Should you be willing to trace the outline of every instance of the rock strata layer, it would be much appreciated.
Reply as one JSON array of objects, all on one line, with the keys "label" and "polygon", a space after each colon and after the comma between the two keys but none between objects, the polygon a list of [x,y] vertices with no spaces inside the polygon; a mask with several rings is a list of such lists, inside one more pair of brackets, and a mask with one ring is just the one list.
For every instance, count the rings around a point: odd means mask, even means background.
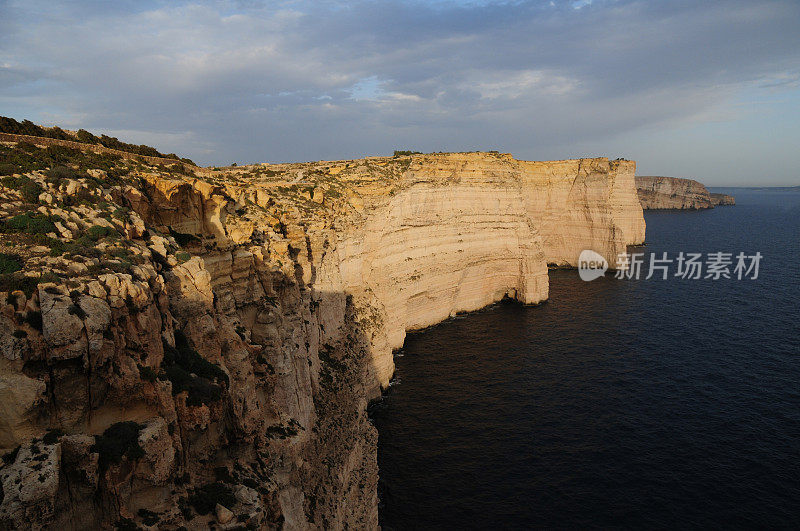
[{"label": "rock strata layer", "polygon": [[644,209],[700,209],[713,208],[713,204],[709,193],[705,186],[695,180],[671,177],[645,176],[637,176],[635,180],[639,199]]},{"label": "rock strata layer", "polygon": [[727,194],[717,193],[710,193],[711,202],[713,206],[728,206],[735,205],[735,197]]},{"label": "rock strata layer", "polygon": [[[529,163],[495,152],[369,158],[346,161],[252,166],[185,171],[120,160],[95,171],[74,163],[75,176],[59,178],[38,169],[3,181],[0,195],[4,232],[0,251],[9,264],[0,292],[0,393],[4,410],[0,423],[0,447],[5,454],[0,472],[0,527],[74,529],[136,525],[162,529],[193,528],[369,528],[377,528],[377,435],[366,414],[366,405],[388,385],[394,369],[391,351],[403,345],[405,333],[508,297],[533,305],[548,298],[547,265],[575,266],[581,250],[592,249],[617,266],[617,255],[644,240],[644,222],[634,183],[634,162],[603,158]],[[39,188],[38,205],[31,205],[30,180]]]}]

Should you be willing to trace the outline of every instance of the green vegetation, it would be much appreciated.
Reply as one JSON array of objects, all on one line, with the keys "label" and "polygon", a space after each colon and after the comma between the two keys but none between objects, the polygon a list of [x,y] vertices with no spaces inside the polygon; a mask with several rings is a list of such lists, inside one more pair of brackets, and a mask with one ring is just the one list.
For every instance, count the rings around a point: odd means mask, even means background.
[{"label": "green vegetation", "polygon": [[138,441],[139,434],[143,426],[133,421],[125,421],[114,424],[105,430],[102,435],[96,437],[95,442],[90,451],[99,453],[99,466],[101,471],[106,471],[111,464],[118,464],[124,455],[128,460],[133,461],[145,455]]},{"label": "green vegetation", "polygon": [[22,265],[19,256],[0,253],[0,274],[4,274],[3,275],[12,273],[22,270]]},{"label": "green vegetation", "polygon": [[115,137],[111,137],[104,135],[98,137],[85,130],[81,129],[73,136],[57,127],[51,128],[43,128],[27,120],[20,122],[8,117],[0,117],[0,132],[65,140],[74,141],[102,146],[139,155],[179,160],[194,165],[190,159],[183,159],[174,154],[163,154],[154,148],[146,145],[135,145],[122,142]]},{"label": "green vegetation", "polygon": [[180,331],[175,331],[175,347],[171,347],[168,343],[164,343],[164,358],[162,362],[163,372],[157,377],[162,380],[169,380],[172,384],[172,394],[176,395],[184,391],[188,392],[187,404],[191,406],[207,405],[217,401],[222,397],[222,388],[220,383],[229,384],[227,375],[219,366],[208,361],[189,345],[188,338]]},{"label": "green vegetation", "polygon": [[66,254],[73,256],[81,256],[95,258],[100,258],[103,252],[93,246],[93,242],[83,235],[75,241],[67,242],[63,242],[56,240],[49,242],[51,256],[60,256]]},{"label": "green vegetation", "polygon": [[10,176],[15,173],[17,169],[15,165],[5,162],[0,163],[0,176]]},{"label": "green vegetation", "polygon": [[393,155],[394,157],[409,156],[415,154],[420,154],[422,153],[417,151],[403,150],[395,150]]},{"label": "green vegetation", "polygon": [[26,176],[12,177],[14,176],[5,176],[1,181],[3,185],[8,188],[14,189],[19,191],[22,197],[27,203],[38,204],[39,202],[39,194],[42,194],[43,189],[40,185]]},{"label": "green vegetation", "polygon": [[119,237],[118,233],[114,229],[104,226],[95,225],[89,228],[86,233],[86,237],[90,239],[91,241],[96,242],[108,236],[115,238]]},{"label": "green vegetation", "polygon": [[15,216],[4,222],[0,228],[4,232],[20,232],[28,234],[48,234],[56,231],[56,227],[49,217],[37,212],[37,213],[26,212],[26,213]]},{"label": "green vegetation", "polygon": [[176,253],[175,256],[179,263],[184,263],[189,260],[191,259],[191,254],[187,252],[182,251]]},{"label": "green vegetation", "polygon": [[53,184],[60,185],[63,180],[70,179],[77,179],[78,177],[74,170],[66,166],[61,165],[55,166],[46,172],[46,181]]},{"label": "green vegetation", "polygon": [[12,118],[4,117],[0,117],[0,132],[24,135],[45,137],[50,138],[66,140],[74,140],[73,137],[58,127],[50,128],[43,128],[28,120],[23,120],[22,122],[18,122]]},{"label": "green vegetation", "polygon": [[[100,154],[59,146],[50,146],[42,148],[24,142],[20,142],[13,146],[0,145],[0,160],[3,160],[7,169],[3,173],[25,173],[37,170],[46,170],[50,168],[76,166],[78,169],[72,178],[84,178],[91,179],[84,172],[88,169],[102,169],[109,174],[108,181],[113,184],[123,175],[128,173],[127,169],[118,168],[123,162],[122,156],[111,154]],[[59,175],[67,175],[61,170],[57,170],[56,176],[49,179],[57,179]],[[8,168],[14,168],[10,172]],[[59,182],[55,180],[51,182]]]}]

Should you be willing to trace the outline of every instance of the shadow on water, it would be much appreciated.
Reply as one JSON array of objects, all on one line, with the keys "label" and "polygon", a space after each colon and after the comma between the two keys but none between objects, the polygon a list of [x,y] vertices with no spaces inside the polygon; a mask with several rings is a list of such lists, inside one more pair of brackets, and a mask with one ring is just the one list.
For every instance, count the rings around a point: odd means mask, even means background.
[{"label": "shadow on water", "polygon": [[800,436],[800,315],[798,311],[800,247],[799,193],[783,195],[737,191],[737,206],[698,212],[647,212],[648,253],[704,252],[763,253],[758,280],[619,280],[608,277],[585,284],[574,271],[551,271],[550,302],[536,307],[501,304],[409,336],[397,361],[397,383],[371,414],[378,429],[381,482],[381,524],[388,529],[435,528],[550,527],[797,526],[800,522],[800,448],[796,442]]}]

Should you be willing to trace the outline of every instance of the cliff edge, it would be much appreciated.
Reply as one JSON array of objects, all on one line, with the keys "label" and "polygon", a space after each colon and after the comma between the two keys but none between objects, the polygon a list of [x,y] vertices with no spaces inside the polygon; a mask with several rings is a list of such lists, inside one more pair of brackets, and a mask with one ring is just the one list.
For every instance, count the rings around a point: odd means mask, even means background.
[{"label": "cliff edge", "polygon": [[392,350],[402,346],[406,331],[431,325],[459,312],[475,310],[507,296],[532,305],[548,298],[547,264],[575,266],[581,249],[595,249],[615,267],[618,254],[644,240],[644,222],[634,183],[635,163],[603,158],[529,163],[497,152],[373,157],[357,160],[202,169],[176,163],[172,166],[60,146],[12,142],[0,145],[5,173],[0,190],[0,394],[4,410],[0,423],[0,528],[124,526],[254,528],[377,528],[377,433],[366,417],[366,405],[388,385],[393,372]]}]

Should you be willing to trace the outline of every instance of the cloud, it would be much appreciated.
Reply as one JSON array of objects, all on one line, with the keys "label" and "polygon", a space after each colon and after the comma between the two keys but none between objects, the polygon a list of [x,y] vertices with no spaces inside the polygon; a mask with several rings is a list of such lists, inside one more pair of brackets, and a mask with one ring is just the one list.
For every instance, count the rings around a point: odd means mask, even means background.
[{"label": "cloud", "polygon": [[126,131],[126,137],[213,163],[267,160],[305,160],[390,152],[397,147],[430,150],[495,148],[538,159],[586,146],[646,128],[679,126],[710,116],[733,116],[724,106],[737,104],[737,94],[746,90],[796,90],[800,60],[800,5],[791,1],[648,2],[631,0],[559,1],[423,0],[295,0],[203,2],[0,2],[0,113],[105,132]]}]

